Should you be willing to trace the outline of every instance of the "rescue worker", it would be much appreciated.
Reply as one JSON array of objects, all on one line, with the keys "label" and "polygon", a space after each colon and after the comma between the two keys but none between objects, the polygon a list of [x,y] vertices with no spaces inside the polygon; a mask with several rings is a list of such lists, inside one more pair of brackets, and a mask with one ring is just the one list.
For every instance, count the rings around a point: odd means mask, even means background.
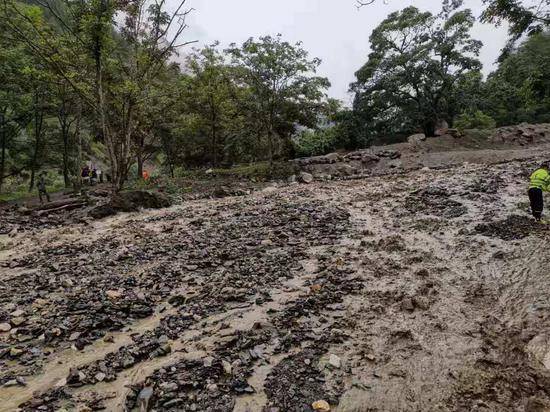
[{"label": "rescue worker", "polygon": [[530,176],[530,184],[528,193],[530,201],[533,217],[539,222],[546,224],[546,221],[542,220],[543,206],[543,192],[550,192],[550,172],[549,174],[550,164],[545,163]]},{"label": "rescue worker", "polygon": [[40,202],[42,205],[44,202],[44,197],[46,198],[48,203],[51,202],[50,197],[47,191],[46,186],[46,172],[44,171],[40,173],[39,179],[37,185]]}]

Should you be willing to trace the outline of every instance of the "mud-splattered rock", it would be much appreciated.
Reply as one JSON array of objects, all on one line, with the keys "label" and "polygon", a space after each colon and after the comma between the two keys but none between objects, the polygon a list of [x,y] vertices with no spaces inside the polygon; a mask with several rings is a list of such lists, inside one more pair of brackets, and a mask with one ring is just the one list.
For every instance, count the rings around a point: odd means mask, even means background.
[{"label": "mud-splattered rock", "polygon": [[484,224],[480,224],[475,227],[476,232],[489,237],[495,237],[507,241],[523,239],[527,236],[541,234],[546,231],[546,227],[537,223],[532,219],[526,216],[516,215],[511,215],[504,220],[496,221]]}]

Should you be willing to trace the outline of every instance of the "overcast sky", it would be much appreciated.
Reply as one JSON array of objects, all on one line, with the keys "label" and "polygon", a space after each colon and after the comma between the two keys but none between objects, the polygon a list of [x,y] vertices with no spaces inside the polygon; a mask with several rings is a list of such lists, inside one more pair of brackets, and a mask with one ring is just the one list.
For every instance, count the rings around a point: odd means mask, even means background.
[{"label": "overcast sky", "polygon": [[[241,43],[250,37],[281,33],[286,41],[303,41],[303,47],[309,51],[311,57],[319,57],[323,61],[318,74],[328,77],[332,84],[329,95],[349,102],[348,86],[354,79],[354,73],[366,62],[369,51],[369,37],[372,31],[390,12],[414,5],[422,10],[429,10],[435,13],[440,10],[440,0],[389,0],[387,5],[381,0],[376,4],[357,10],[353,0],[188,0],[188,6],[195,9],[188,21],[190,27],[185,38],[198,40],[200,46],[219,40],[224,47],[232,42]],[[507,38],[505,29],[487,25],[477,24],[472,35],[485,43],[480,57],[487,75],[494,67],[494,63]],[[465,5],[473,10],[477,17],[481,11],[481,0],[466,0]]]}]

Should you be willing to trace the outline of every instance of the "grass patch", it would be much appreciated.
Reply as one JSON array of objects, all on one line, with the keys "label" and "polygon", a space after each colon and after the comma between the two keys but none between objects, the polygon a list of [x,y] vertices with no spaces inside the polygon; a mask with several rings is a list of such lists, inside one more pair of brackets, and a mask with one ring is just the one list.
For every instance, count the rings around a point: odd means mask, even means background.
[{"label": "grass patch", "polygon": [[213,169],[213,175],[219,177],[227,177],[239,180],[264,181],[274,179],[284,179],[296,173],[296,172],[290,162],[275,162],[272,168],[270,167],[269,162],[258,162],[256,163],[241,165],[226,169]]},{"label": "grass patch", "polygon": [[245,165],[240,165],[230,168],[225,169],[223,168],[212,169],[213,171],[213,175],[220,177],[230,177],[240,179],[248,179],[250,180],[255,179],[262,180],[268,177],[270,173],[270,168],[268,162],[261,162]]},{"label": "grass patch", "polygon": [[[39,178],[38,173],[35,179],[35,186],[32,191],[28,191],[29,184],[29,180],[20,178],[11,178],[6,180],[2,193],[0,193],[0,202],[9,202],[25,200],[38,197],[38,191],[36,187]],[[50,171],[47,176],[46,180],[47,184],[47,190],[50,195],[64,190],[65,189],[63,177],[54,171]]]}]

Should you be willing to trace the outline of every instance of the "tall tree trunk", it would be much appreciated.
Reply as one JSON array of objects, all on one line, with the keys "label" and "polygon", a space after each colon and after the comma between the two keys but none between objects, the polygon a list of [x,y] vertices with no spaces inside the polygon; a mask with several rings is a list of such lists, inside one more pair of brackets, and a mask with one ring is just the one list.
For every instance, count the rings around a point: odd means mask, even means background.
[{"label": "tall tree trunk", "polygon": [[67,114],[65,108],[65,104],[63,101],[58,117],[60,128],[61,136],[63,144],[63,151],[62,155],[63,165],[63,170],[64,184],[66,188],[70,187],[69,160],[69,126],[67,120]]},{"label": "tall tree trunk", "polygon": [[143,177],[143,162],[144,164],[143,157],[143,153],[141,149],[142,148],[139,148],[137,154],[137,177],[138,179],[142,179]]},{"label": "tall tree trunk", "polygon": [[7,141],[5,127],[4,122],[5,116],[3,111],[0,115],[0,143],[1,147],[0,162],[0,193],[2,192],[2,188],[4,180],[5,170],[5,165],[6,151]]},{"label": "tall tree trunk", "polygon": [[212,161],[213,167],[217,167],[218,163],[217,148],[217,130],[216,126],[217,120],[217,115],[213,96],[214,95],[210,94],[210,101],[211,123],[211,141]]},{"label": "tall tree trunk", "polygon": [[75,166],[73,174],[75,176],[74,189],[75,193],[80,193],[82,186],[82,175],[81,171],[82,163],[82,137],[81,133],[80,128],[82,113],[82,107],[80,101],[77,104],[77,115],[75,123],[74,140],[77,144],[77,157]]},{"label": "tall tree trunk", "polygon": [[0,157],[0,193],[2,193],[2,187],[4,183],[4,176],[6,168],[6,148],[7,144],[6,140],[6,133],[3,122],[4,122],[4,114],[0,115],[0,120],[2,123],[0,127],[0,144],[2,145]]},{"label": "tall tree trunk", "polygon": [[64,184],[66,188],[70,187],[69,163],[69,140],[68,129],[66,132],[65,130],[61,133],[63,133],[63,170]]},{"label": "tall tree trunk", "polygon": [[116,146],[115,161],[116,172],[112,175],[115,188],[118,191],[122,190],[128,174],[130,163],[130,159],[129,155],[133,129],[133,116],[134,102],[130,100],[127,103],[126,118],[122,132]]},{"label": "tall tree trunk", "polygon": [[211,134],[211,140],[213,155],[213,167],[217,167],[218,165],[217,143],[217,132],[215,122],[215,118],[214,116]]},{"label": "tall tree trunk", "polygon": [[[94,42],[94,48],[93,52],[95,63],[95,79],[98,104],[99,117],[101,130],[108,152],[111,170],[110,169],[111,180],[114,186],[115,190],[118,190],[120,179],[120,171],[115,140],[107,123],[106,106],[105,96],[103,86],[103,66],[102,62],[103,44],[101,33],[98,28]],[[102,21],[108,10],[107,0],[101,0],[100,8],[96,16],[98,26],[101,27]]]},{"label": "tall tree trunk", "polygon": [[272,102],[270,104],[270,110],[268,124],[268,142],[269,158],[269,162],[270,170],[274,169],[273,168],[274,147],[273,143],[274,133],[274,106]]},{"label": "tall tree trunk", "polygon": [[436,123],[438,123],[434,120],[433,120],[430,119],[425,121],[423,126],[424,134],[428,137],[433,137],[435,136],[436,128]]},{"label": "tall tree trunk", "polygon": [[35,138],[35,142],[33,155],[31,161],[31,176],[29,186],[29,193],[33,190],[35,184],[35,180],[36,170],[38,166],[38,157],[40,149],[41,143],[42,132],[44,113],[44,109],[41,101],[40,108],[38,108],[38,96],[35,96],[35,125],[34,130]]},{"label": "tall tree trunk", "polygon": [[268,130],[268,157],[270,168],[273,168],[273,156],[274,158],[273,150],[274,152],[273,143],[273,131],[271,127],[271,125]]}]

